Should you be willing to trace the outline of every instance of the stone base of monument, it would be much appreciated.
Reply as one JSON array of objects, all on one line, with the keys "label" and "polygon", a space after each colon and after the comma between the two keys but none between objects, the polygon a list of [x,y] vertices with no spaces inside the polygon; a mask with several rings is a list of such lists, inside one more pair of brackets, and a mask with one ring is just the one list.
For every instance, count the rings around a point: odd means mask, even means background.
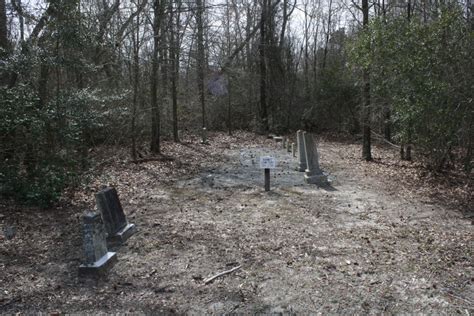
[{"label": "stone base of monument", "polygon": [[83,264],[79,266],[79,277],[99,277],[105,275],[110,268],[114,265],[117,260],[116,252],[108,252],[94,263],[88,264]]},{"label": "stone base of monument", "polygon": [[125,243],[126,240],[134,234],[137,230],[135,224],[127,223],[127,225],[122,229],[114,235],[106,237],[108,247],[114,247],[119,246]]},{"label": "stone base of monument", "polygon": [[306,183],[311,184],[324,185],[328,184],[328,179],[326,175],[322,174],[317,174],[311,175],[305,174],[304,177]]}]

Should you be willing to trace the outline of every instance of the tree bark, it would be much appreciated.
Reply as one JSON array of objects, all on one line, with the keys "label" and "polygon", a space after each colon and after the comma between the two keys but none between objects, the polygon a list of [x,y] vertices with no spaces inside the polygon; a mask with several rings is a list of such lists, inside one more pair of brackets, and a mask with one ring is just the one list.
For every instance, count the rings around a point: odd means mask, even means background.
[{"label": "tree bark", "polygon": [[[372,161],[371,150],[371,139],[370,116],[371,116],[370,111],[371,102],[370,97],[370,70],[366,67],[364,67],[363,74],[363,105],[362,110],[363,132],[363,141],[362,156],[367,161]],[[369,12],[369,7],[368,0],[362,0],[363,22],[363,26],[364,32],[368,32]],[[370,43],[367,44],[370,45]]]},{"label": "tree bark", "polygon": [[266,29],[267,7],[267,0],[262,0],[261,18],[260,25],[260,37],[259,54],[260,58],[259,62],[260,66],[260,96],[259,119],[259,133],[264,134],[268,132],[268,124],[267,101],[266,97],[267,87],[267,80],[266,57]]},{"label": "tree bark", "polygon": [[[332,17],[332,0],[329,0],[328,18],[326,34],[324,50],[322,63],[322,67],[321,67],[324,72],[326,64],[328,49],[328,44],[330,36],[330,29]],[[365,12],[364,14],[364,21],[365,19]],[[367,20],[368,22],[368,18],[367,16]],[[367,10],[368,12],[368,7]]]},{"label": "tree bark", "polygon": [[[24,17],[22,4],[21,0],[11,0],[11,3],[13,7],[18,14],[19,23],[20,31],[20,42],[23,43],[24,41]],[[3,1],[5,0],[1,0],[0,2]]]},{"label": "tree bark", "polygon": [[[136,27],[135,32],[132,32],[133,50],[133,102],[132,106],[131,129],[131,138],[132,142],[131,147],[131,156],[133,161],[137,161],[136,136],[136,119],[138,103],[139,80],[140,74],[139,56],[140,46],[140,15],[136,15]],[[139,4],[136,5],[139,6]]]},{"label": "tree bark", "polygon": [[196,0],[197,11],[196,12],[197,34],[197,47],[198,45],[197,54],[198,81],[199,99],[201,107],[202,123],[203,130],[206,126],[206,106],[205,102],[204,79],[204,64],[205,60],[204,41],[204,34],[203,17],[204,9],[203,0]]},{"label": "tree bark", "polygon": [[8,34],[7,24],[6,7],[5,0],[0,0],[0,48],[6,50],[4,51],[8,51],[9,47]]},{"label": "tree bark", "polygon": [[177,88],[177,80],[179,73],[179,34],[175,34],[175,32],[179,32],[180,24],[180,13],[181,1],[178,2],[177,10],[176,15],[176,25],[174,25],[173,5],[171,0],[169,4],[170,17],[171,21],[170,40],[171,69],[171,84],[172,106],[172,120],[173,138],[174,142],[179,142],[178,127],[178,116],[177,112],[178,107]]},{"label": "tree bark", "polygon": [[[230,76],[229,76],[228,84],[228,88],[227,95],[228,93],[227,104],[227,123],[228,135],[231,136],[232,134],[232,120],[231,116],[232,112],[231,105],[232,107],[231,92],[231,85]],[[229,0],[227,0],[226,3],[227,7],[226,12],[226,26],[227,48],[227,55],[230,56],[232,47],[231,45],[230,24],[230,5]]]},{"label": "tree bark", "polygon": [[[3,60],[8,54],[10,49],[10,45],[8,39],[7,18],[6,13],[6,9],[5,0],[0,0],[0,59]],[[2,72],[0,75],[0,86],[9,85],[8,83],[11,81],[10,77],[14,77],[8,72]]]},{"label": "tree bark", "polygon": [[152,111],[151,120],[151,141],[150,148],[151,152],[156,153],[160,153],[160,111],[158,103],[158,96],[157,92],[158,86],[158,59],[159,43],[159,39],[161,20],[161,6],[159,0],[154,0],[153,7],[154,11],[153,28],[153,42],[154,44],[152,57],[151,80],[151,87],[150,85],[151,93],[151,113]]},{"label": "tree bark", "polygon": [[384,139],[390,142],[391,142],[391,112],[390,107],[389,105],[385,105],[384,112]]}]

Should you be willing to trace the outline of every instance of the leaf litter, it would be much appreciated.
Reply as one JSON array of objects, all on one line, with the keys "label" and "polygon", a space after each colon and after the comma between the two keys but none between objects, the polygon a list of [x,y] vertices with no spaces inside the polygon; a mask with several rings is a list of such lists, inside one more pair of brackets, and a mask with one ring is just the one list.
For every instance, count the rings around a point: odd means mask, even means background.
[{"label": "leaf litter", "polygon": [[[473,227],[465,217],[472,205],[472,180],[467,176],[456,176],[455,171],[441,175],[431,173],[420,163],[399,162],[393,150],[378,146],[374,148],[375,163],[364,163],[359,158],[360,145],[320,138],[321,165],[333,181],[331,188],[319,188],[304,184],[302,174],[293,170],[296,160],[271,140],[242,131],[230,136],[220,133],[210,133],[210,145],[200,145],[198,136],[186,135],[180,144],[164,141],[162,152],[172,160],[151,160],[137,164],[130,162],[127,149],[103,147],[90,152],[96,163],[87,185],[69,190],[55,208],[44,210],[14,205],[11,201],[2,201],[0,221],[2,226],[16,227],[14,238],[0,240],[0,313],[48,312],[58,314],[69,312],[102,313],[116,312],[217,314],[236,313],[448,313],[472,314],[474,310],[473,259]],[[90,283],[77,278],[77,268],[82,259],[81,216],[85,210],[94,208],[94,194],[105,185],[116,186],[129,221],[137,224],[139,231],[118,252],[119,260],[106,279]],[[261,173],[254,164],[260,152],[273,153],[281,162],[272,179],[273,192],[264,193]],[[231,271],[206,284],[204,280],[227,271]],[[139,153],[145,158],[153,157],[143,147]]]}]

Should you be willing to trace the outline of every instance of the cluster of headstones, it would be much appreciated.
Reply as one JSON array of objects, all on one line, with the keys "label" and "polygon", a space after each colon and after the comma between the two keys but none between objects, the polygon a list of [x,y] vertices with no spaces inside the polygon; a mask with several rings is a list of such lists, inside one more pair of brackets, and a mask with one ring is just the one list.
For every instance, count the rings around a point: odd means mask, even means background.
[{"label": "cluster of headstones", "polygon": [[116,252],[111,252],[107,249],[120,246],[132,235],[136,232],[136,228],[134,224],[128,223],[115,188],[107,187],[99,192],[95,195],[97,206],[100,213],[89,212],[83,216],[83,235],[84,257],[84,263],[79,266],[79,276],[102,276],[117,260]]},{"label": "cluster of headstones", "polygon": [[296,155],[296,150],[298,153],[298,163],[297,170],[305,173],[304,178],[306,183],[321,185],[324,185],[328,183],[327,177],[320,168],[319,161],[319,156],[315,139],[312,134],[306,132],[298,129],[296,137],[297,139],[297,145],[295,148],[295,143],[291,143],[286,137],[273,137],[277,141],[281,141],[282,145],[282,148],[287,150],[287,152],[292,152],[294,158]]}]

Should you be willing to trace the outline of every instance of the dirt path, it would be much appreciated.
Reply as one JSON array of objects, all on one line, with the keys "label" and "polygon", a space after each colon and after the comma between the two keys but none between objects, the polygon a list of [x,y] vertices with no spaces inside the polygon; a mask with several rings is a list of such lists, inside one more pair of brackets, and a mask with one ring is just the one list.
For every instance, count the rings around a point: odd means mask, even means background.
[{"label": "dirt path", "polygon": [[[1,254],[12,256],[16,262],[1,260],[2,280],[8,287],[1,286],[0,312],[28,311],[97,312],[170,312],[199,314],[252,313],[303,313],[316,312],[337,314],[360,313],[417,313],[474,314],[473,226],[458,213],[413,196],[401,196],[403,191],[389,186],[383,180],[365,173],[364,169],[354,168],[342,145],[324,141],[320,147],[323,169],[331,175],[332,187],[322,188],[304,184],[302,174],[294,170],[297,160],[273,143],[267,141],[265,146],[257,145],[222,150],[225,163],[217,163],[193,177],[183,178],[169,186],[146,183],[136,189],[136,194],[122,201],[130,219],[141,231],[118,251],[119,261],[110,273],[109,279],[95,284],[81,284],[75,275],[80,258],[80,239],[78,229],[71,228],[74,238],[67,238],[68,228],[61,227],[49,234],[63,249],[57,257],[35,253],[35,242],[47,242],[41,237],[25,246],[39,262],[22,262],[23,251],[14,254],[12,241],[4,241]],[[264,193],[262,187],[263,175],[256,165],[258,156],[266,153],[276,156],[280,163],[272,178],[272,192]],[[202,279],[239,265],[243,268],[205,285]],[[55,226],[54,217],[50,215],[46,231]]]}]

